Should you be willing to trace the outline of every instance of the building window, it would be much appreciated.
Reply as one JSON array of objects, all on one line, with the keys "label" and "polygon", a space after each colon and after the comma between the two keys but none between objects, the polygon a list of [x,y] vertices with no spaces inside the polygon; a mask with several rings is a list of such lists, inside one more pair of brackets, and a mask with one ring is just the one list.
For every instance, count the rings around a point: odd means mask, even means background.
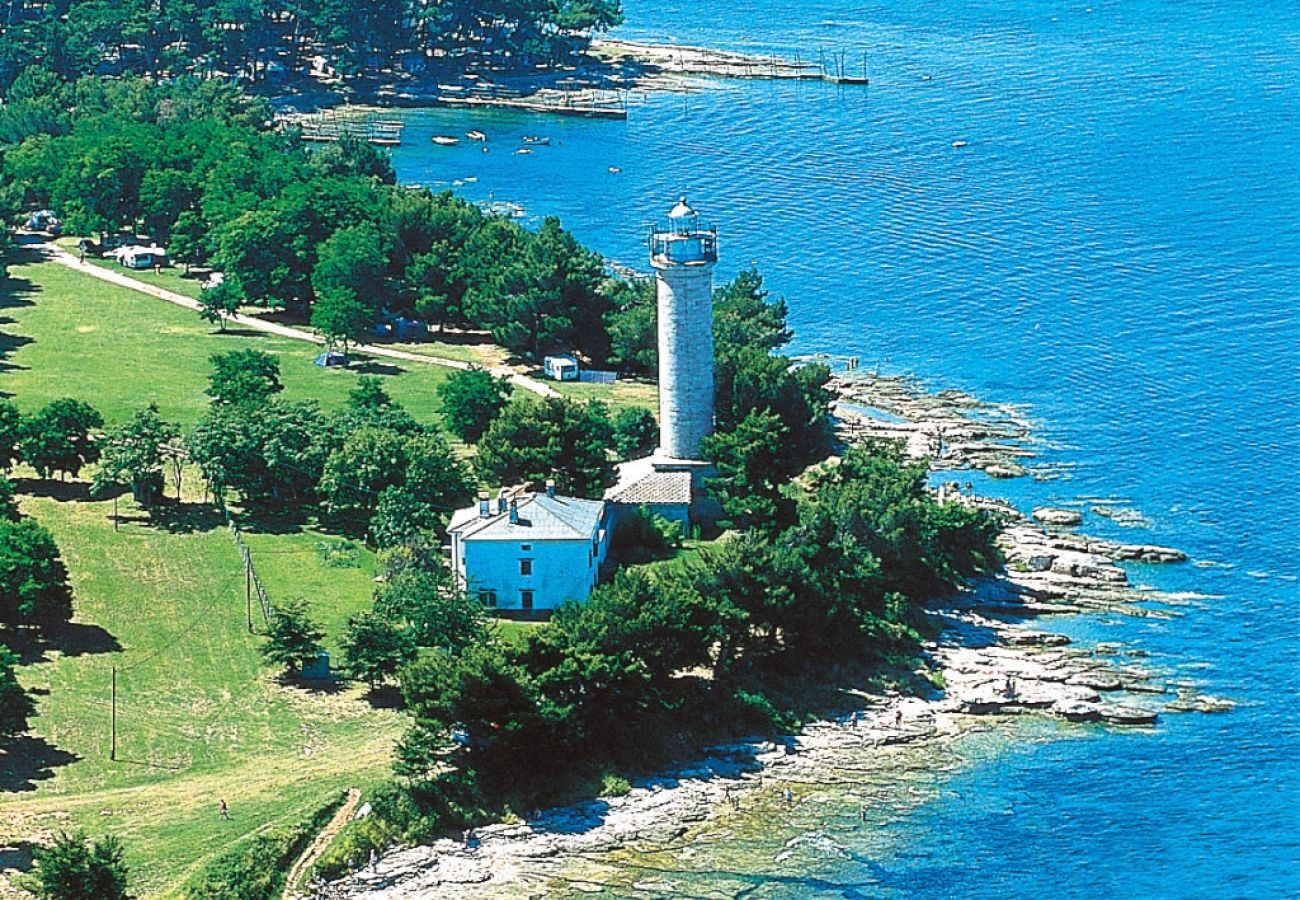
[{"label": "building window", "polygon": [[521,544],[521,548],[520,548],[522,552],[530,552],[532,548],[530,544]]},{"label": "building window", "polygon": [[479,599],[482,605],[493,608],[497,607],[497,598],[496,591],[492,590],[479,590]]},{"label": "building window", "polygon": [[521,576],[529,576],[533,574],[533,559],[522,559],[519,561],[520,573]]},{"label": "building window", "polygon": [[520,592],[521,600],[521,607],[525,610],[532,610],[534,603],[534,592],[531,590],[523,590]]}]

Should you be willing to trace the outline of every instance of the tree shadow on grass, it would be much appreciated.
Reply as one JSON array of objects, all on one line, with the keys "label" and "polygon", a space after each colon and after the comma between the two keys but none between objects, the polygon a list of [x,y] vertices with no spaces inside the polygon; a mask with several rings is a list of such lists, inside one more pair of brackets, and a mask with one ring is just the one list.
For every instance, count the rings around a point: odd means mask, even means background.
[{"label": "tree shadow on grass", "polygon": [[36,789],[39,782],[52,778],[57,768],[73,763],[81,759],[77,755],[60,749],[39,736],[24,735],[0,745],[0,793],[32,791]]},{"label": "tree shadow on grass", "polygon": [[362,697],[373,709],[400,709],[404,707],[400,690],[394,685],[371,686]]},{"label": "tree shadow on grass", "polygon": [[224,525],[224,515],[212,504],[172,502],[155,505],[148,514],[150,523],[171,533],[186,534],[211,531]]},{"label": "tree shadow on grass", "polygon": [[90,482],[77,480],[64,481],[52,478],[23,478],[16,479],[16,488],[19,493],[51,499],[60,502],[84,502],[90,500]]},{"label": "tree shadow on grass", "polygon": [[240,327],[233,328],[229,327],[223,330],[218,329],[211,332],[212,336],[220,337],[225,336],[243,338],[264,338],[269,336],[267,332],[261,331],[255,329]]},{"label": "tree shadow on grass", "polygon": [[0,847],[0,872],[13,872],[28,873],[34,868],[34,851],[41,845],[28,841],[11,841]]},{"label": "tree shadow on grass", "polygon": [[299,675],[285,672],[276,677],[276,682],[283,688],[300,691],[307,694],[322,695],[337,695],[347,690],[349,684],[342,679],[331,676],[326,678],[304,678]]},{"label": "tree shadow on grass", "polygon": [[99,625],[75,622],[65,622],[45,626],[41,629],[23,628],[0,630],[0,643],[6,644],[17,655],[22,666],[47,661],[49,652],[56,651],[67,658],[85,655],[120,652],[122,647],[116,637]]},{"label": "tree shadow on grass", "polygon": [[351,366],[351,370],[361,374],[383,376],[394,376],[404,373],[406,370],[399,366],[386,363],[380,363],[372,360],[368,360],[363,363]]},{"label": "tree shadow on grass", "polygon": [[254,508],[242,511],[237,518],[238,527],[246,532],[279,535],[302,533],[309,517],[305,510],[273,510]]}]

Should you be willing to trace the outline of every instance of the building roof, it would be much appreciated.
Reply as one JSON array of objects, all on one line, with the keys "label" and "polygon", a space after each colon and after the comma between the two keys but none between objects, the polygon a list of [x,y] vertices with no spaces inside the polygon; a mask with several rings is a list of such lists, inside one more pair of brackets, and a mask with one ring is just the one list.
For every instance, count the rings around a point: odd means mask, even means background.
[{"label": "building roof", "polygon": [[661,504],[690,505],[692,498],[692,475],[690,471],[679,469],[656,469],[652,458],[645,458],[620,465],[618,483],[606,492],[605,498],[608,502],[629,505],[652,505]]},{"label": "building roof", "polygon": [[589,540],[596,530],[604,514],[605,502],[542,494],[525,494],[517,498],[518,524],[510,522],[510,511],[498,512],[496,504],[492,505],[492,514],[485,518],[480,516],[478,506],[460,509],[452,516],[448,531],[460,534],[461,540]]}]

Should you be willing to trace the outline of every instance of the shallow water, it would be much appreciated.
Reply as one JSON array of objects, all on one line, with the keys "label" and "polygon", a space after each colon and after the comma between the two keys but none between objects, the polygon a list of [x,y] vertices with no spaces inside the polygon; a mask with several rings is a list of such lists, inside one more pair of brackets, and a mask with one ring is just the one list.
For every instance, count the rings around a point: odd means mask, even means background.
[{"label": "shallow water", "polygon": [[[853,70],[866,49],[871,86],[705,81],[697,92],[636,97],[629,122],[565,121],[511,114],[414,113],[395,163],[404,181],[451,185],[469,198],[517,201],[529,220],[552,214],[612,259],[643,268],[643,229],[682,192],[721,230],[724,276],[755,262],[790,304],[798,351],[860,356],[864,364],[1024,407],[1044,440],[1042,481],[997,482],[988,489],[1023,506],[1107,499],[1138,512],[1136,527],[1088,513],[1087,530],[1129,541],[1174,544],[1201,564],[1131,567],[1134,582],[1191,594],[1173,620],[1090,617],[1051,623],[1075,637],[1119,641],[1150,653],[1147,663],[1243,704],[1224,716],[1167,716],[1153,732],[1078,731],[1079,740],[1045,740],[984,754],[945,778],[945,789],[904,814],[836,837],[839,848],[811,839],[777,862],[790,836],[783,825],[756,826],[713,847],[773,876],[756,896],[1287,897],[1300,891],[1300,730],[1296,714],[1300,443],[1300,6],[1278,2],[919,3],[853,4],[840,0],[736,3],[628,0],[626,35],[807,57],[843,49]],[[430,134],[487,130],[491,149],[433,147]],[[800,821],[799,832],[815,835],[845,813],[830,801],[826,821]],[[515,156],[522,134],[548,134],[553,145]]]}]

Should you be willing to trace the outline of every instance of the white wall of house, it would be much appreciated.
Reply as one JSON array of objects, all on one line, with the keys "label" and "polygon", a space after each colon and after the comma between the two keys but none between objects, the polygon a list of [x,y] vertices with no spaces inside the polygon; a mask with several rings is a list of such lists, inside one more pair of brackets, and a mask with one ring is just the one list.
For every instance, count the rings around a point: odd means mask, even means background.
[{"label": "white wall of house", "polygon": [[532,610],[553,610],[568,600],[585,601],[597,582],[600,568],[608,551],[609,535],[602,525],[587,539],[548,539],[537,541],[473,538],[467,540],[453,533],[452,550],[455,569],[461,583],[472,596],[479,597],[486,591],[495,592],[495,609],[521,611],[527,609],[524,591],[532,591]]}]

